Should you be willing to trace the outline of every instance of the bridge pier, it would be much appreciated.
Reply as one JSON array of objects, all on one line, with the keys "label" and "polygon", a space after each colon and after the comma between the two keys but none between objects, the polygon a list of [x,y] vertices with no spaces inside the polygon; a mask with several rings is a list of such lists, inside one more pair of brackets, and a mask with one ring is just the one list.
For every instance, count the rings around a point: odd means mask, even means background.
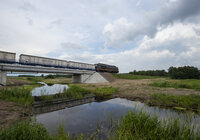
[{"label": "bridge pier", "polygon": [[95,72],[91,74],[74,74],[72,77],[72,82],[75,83],[103,83],[108,82],[110,81],[106,80],[107,79],[103,77],[100,73]]},{"label": "bridge pier", "polygon": [[74,74],[72,77],[72,82],[75,83],[84,83],[85,80],[90,77],[91,74]]},{"label": "bridge pier", "polygon": [[6,86],[4,85],[6,85],[7,77],[7,72],[5,71],[0,71],[0,85]]}]

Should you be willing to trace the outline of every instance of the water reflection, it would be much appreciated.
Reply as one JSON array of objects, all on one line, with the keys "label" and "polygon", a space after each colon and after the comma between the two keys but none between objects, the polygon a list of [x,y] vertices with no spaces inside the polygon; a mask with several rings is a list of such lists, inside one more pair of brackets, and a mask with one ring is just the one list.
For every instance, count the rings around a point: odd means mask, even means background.
[{"label": "water reflection", "polygon": [[[188,114],[184,113],[177,112],[169,109],[163,109],[156,107],[150,107],[145,105],[145,104],[138,102],[131,101],[124,99],[119,98],[115,98],[110,100],[98,103],[99,102],[94,102],[74,107],[70,108],[66,108],[61,110],[48,113],[42,114],[36,116],[37,121],[43,124],[52,135],[54,135],[57,133],[58,127],[60,124],[64,125],[65,131],[70,133],[70,135],[83,133],[86,134],[95,132],[97,126],[101,127],[102,133],[100,137],[105,138],[106,134],[109,132],[111,119],[116,121],[117,120],[118,120],[124,116],[128,110],[134,110],[139,112],[142,109],[146,112],[150,113],[152,115],[158,114],[159,119],[164,119],[169,117],[174,118],[180,118],[180,119],[183,123],[187,121],[188,117]],[[200,117],[196,115],[193,114],[193,116],[191,119],[191,123],[195,125],[196,126],[200,127]]]},{"label": "water reflection", "polygon": [[40,84],[44,84],[43,85],[42,87],[38,87],[32,90],[32,96],[35,96],[48,95],[59,93],[62,93],[65,88],[67,89],[68,87],[67,85],[57,84],[51,85],[47,85],[47,84],[43,82],[39,82]]}]

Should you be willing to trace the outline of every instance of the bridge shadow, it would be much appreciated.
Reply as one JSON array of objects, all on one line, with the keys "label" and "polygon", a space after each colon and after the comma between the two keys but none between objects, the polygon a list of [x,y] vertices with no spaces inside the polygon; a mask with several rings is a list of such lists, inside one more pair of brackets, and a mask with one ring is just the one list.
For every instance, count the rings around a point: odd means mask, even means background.
[{"label": "bridge shadow", "polygon": [[36,114],[41,114],[63,109],[67,107],[68,108],[84,104],[90,103],[95,101],[95,96],[91,95],[93,96],[86,96],[85,98],[81,99],[70,99],[72,100],[66,99],[55,99],[51,101],[43,101],[35,102],[33,105],[34,109],[33,107],[33,112],[36,116]]}]

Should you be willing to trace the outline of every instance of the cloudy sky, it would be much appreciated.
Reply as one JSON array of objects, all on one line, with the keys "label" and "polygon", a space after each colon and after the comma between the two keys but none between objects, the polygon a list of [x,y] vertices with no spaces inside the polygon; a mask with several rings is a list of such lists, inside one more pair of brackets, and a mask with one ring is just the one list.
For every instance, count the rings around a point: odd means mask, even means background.
[{"label": "cloudy sky", "polygon": [[110,64],[117,65],[121,72],[128,72],[134,69],[138,70],[157,69],[166,69],[170,66],[176,66],[191,65],[200,68],[200,0],[0,0],[0,50],[14,52],[18,54],[27,54],[41,56],[92,63],[96,63],[100,62]]}]

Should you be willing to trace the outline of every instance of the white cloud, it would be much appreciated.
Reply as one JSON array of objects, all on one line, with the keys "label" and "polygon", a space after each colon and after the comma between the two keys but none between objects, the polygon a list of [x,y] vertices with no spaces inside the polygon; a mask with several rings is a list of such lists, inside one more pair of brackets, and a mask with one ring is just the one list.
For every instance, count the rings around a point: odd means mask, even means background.
[{"label": "white cloud", "polygon": [[[72,1],[60,0],[59,2],[54,0],[29,0],[28,2],[19,0],[3,0],[0,4],[0,49],[6,51],[31,54],[78,61],[92,63],[97,63],[101,62],[116,65],[120,67],[120,72],[128,72],[134,69],[166,69],[172,65],[194,65],[200,67],[200,59],[199,55],[200,51],[200,41],[199,0],[144,0],[140,2],[140,0],[129,0],[81,1],[83,0]],[[120,49],[112,48],[114,47],[120,47]]]},{"label": "white cloud", "polygon": [[199,57],[200,51],[200,36],[196,30],[196,29],[200,29],[200,25],[192,24],[187,24],[177,23],[173,25],[170,25],[165,28],[160,29],[157,34],[153,38],[145,37],[139,42],[139,47],[130,50],[124,51],[117,53],[106,54],[96,55],[89,52],[85,52],[81,54],[77,54],[72,56],[70,56],[66,59],[73,58],[76,60],[83,60],[92,63],[96,63],[100,62],[117,65],[120,69],[120,72],[127,72],[131,71],[135,69],[139,70],[148,69],[167,69],[171,66],[194,65],[192,66],[200,67],[200,55]]},{"label": "white cloud", "polygon": [[198,0],[190,0],[192,1],[184,0],[177,0],[172,2],[166,3],[163,5],[157,10],[146,13],[141,19],[136,21],[132,21],[132,20],[128,21],[127,18],[122,17],[104,26],[103,35],[104,35],[106,40],[105,45],[106,46],[111,46],[118,47],[124,45],[124,43],[131,42],[135,41],[136,38],[145,35],[152,37],[156,34],[159,28],[163,28],[178,21],[187,22],[194,22],[194,21],[190,19],[190,21],[184,21],[189,18],[197,16],[196,19],[199,19],[198,15],[200,14],[200,1]]}]

